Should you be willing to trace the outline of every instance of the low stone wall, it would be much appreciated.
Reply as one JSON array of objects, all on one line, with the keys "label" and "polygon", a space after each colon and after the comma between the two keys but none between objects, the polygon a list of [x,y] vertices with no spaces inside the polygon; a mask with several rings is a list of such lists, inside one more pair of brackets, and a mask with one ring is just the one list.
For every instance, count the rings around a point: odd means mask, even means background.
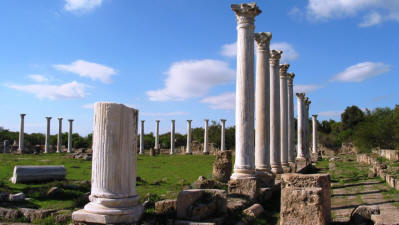
[{"label": "low stone wall", "polygon": [[380,156],[392,161],[399,161],[399,151],[397,150],[383,149],[377,150],[378,153],[376,154],[380,155]]}]

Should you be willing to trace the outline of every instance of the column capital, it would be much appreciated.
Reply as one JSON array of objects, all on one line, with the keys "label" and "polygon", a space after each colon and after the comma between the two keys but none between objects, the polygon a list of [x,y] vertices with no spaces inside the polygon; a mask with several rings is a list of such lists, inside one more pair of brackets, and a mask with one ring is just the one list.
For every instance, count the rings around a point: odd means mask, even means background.
[{"label": "column capital", "polygon": [[188,123],[191,123],[193,121],[191,120],[187,120]]},{"label": "column capital", "polygon": [[62,121],[63,118],[58,118],[58,120]]},{"label": "column capital", "polygon": [[159,120],[155,120],[155,122],[159,123],[161,121]]},{"label": "column capital", "polygon": [[305,99],[305,105],[308,106],[312,103],[311,102],[307,96]]},{"label": "column capital", "polygon": [[69,122],[73,122],[75,120],[71,119],[68,119]]},{"label": "column capital", "polygon": [[284,53],[280,50],[271,50],[270,52],[270,56],[269,60],[271,65],[279,64],[279,61],[281,57],[281,54]]},{"label": "column capital", "polygon": [[297,98],[298,98],[302,100],[306,99],[305,98],[305,93],[296,93]]},{"label": "column capital", "polygon": [[53,118],[51,117],[44,117],[48,120],[51,120]]},{"label": "column capital", "polygon": [[315,114],[311,116],[314,118],[317,118],[318,116],[319,115]]},{"label": "column capital", "polygon": [[209,122],[209,119],[204,119],[204,121]]},{"label": "column capital", "polygon": [[288,85],[293,85],[293,80],[295,76],[295,73],[287,73],[288,77]]},{"label": "column capital", "polygon": [[141,120],[141,123],[144,123],[145,121],[146,120]]},{"label": "column capital", "polygon": [[290,66],[290,64],[280,64],[279,67],[279,72],[280,78],[287,79],[289,78],[287,72]]},{"label": "column capital", "polygon": [[175,123],[175,120],[171,120],[172,123]]},{"label": "column capital", "polygon": [[244,3],[242,4],[231,4],[231,7],[232,9],[235,13],[239,24],[253,24],[254,22],[254,18],[262,12],[255,3]]},{"label": "column capital", "polygon": [[254,38],[256,42],[258,50],[269,50],[270,41],[272,37],[272,33],[270,32],[259,32],[261,33],[256,33],[254,34]]},{"label": "column capital", "polygon": [[27,114],[22,114],[24,113],[20,114],[21,117],[23,117]]},{"label": "column capital", "polygon": [[225,122],[226,122],[226,119],[220,119],[220,121]]}]

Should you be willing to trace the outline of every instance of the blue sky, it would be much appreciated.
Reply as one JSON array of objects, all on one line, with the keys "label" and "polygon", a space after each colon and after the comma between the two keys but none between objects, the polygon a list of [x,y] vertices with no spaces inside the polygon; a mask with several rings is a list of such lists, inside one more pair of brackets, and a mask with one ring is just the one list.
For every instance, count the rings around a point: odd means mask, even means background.
[{"label": "blue sky", "polygon": [[[17,1],[5,0],[0,2],[0,103],[0,126],[13,130],[19,130],[20,113],[26,113],[25,132],[45,132],[45,116],[59,117],[75,119],[74,131],[84,135],[92,132],[93,103],[97,101],[120,102],[140,110],[140,119],[146,120],[146,132],[155,131],[155,119],[160,119],[161,134],[170,130],[170,119],[175,119],[177,132],[185,133],[187,119],[193,119],[192,127],[203,126],[203,119],[208,118],[212,120],[227,119],[227,126],[234,125],[235,57],[236,25],[235,15],[230,8],[231,1],[183,0],[151,0],[143,2],[127,0],[21,0]],[[283,50],[283,61],[292,64],[289,71],[296,74],[294,81],[296,91],[306,91],[312,102],[310,113],[320,115],[320,119],[339,119],[339,114],[349,105],[357,105],[363,109],[397,105],[399,78],[396,73],[399,55],[399,2],[395,0],[336,0],[277,1],[267,0],[257,2],[262,12],[256,19],[256,32],[272,32],[272,48]],[[57,122],[52,119],[52,133],[57,131]],[[67,121],[64,119],[63,130],[67,131]]]}]

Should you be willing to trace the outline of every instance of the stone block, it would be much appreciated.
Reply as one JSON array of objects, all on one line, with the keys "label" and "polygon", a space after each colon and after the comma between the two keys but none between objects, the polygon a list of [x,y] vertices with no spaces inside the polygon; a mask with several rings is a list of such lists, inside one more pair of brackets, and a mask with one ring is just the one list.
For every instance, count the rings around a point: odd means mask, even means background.
[{"label": "stone block", "polygon": [[177,218],[189,220],[200,221],[216,216],[225,214],[227,211],[227,195],[226,191],[217,189],[191,189],[181,191],[178,196],[176,206],[177,210]]},{"label": "stone block", "polygon": [[25,196],[24,193],[20,192],[22,193],[12,194],[10,194],[9,197],[8,201],[9,200],[11,202],[16,202],[23,201],[25,200]]},{"label": "stone block", "polygon": [[176,206],[177,200],[173,200],[169,199],[167,200],[159,201],[155,203],[155,211],[157,214],[168,215],[172,215],[176,214]]},{"label": "stone block", "polygon": [[210,222],[198,222],[183,220],[176,220],[174,224],[175,225],[217,225],[216,223]]},{"label": "stone block", "polygon": [[217,189],[222,186],[224,185],[224,184],[218,181],[212,180],[207,178],[203,176],[199,176],[199,178],[192,184],[192,188],[195,189]]},{"label": "stone block", "polygon": [[378,215],[380,214],[380,210],[378,206],[366,206],[360,205],[353,210],[351,214],[349,224],[355,225],[359,224],[374,224],[371,219],[371,216],[374,215]]},{"label": "stone block", "polygon": [[331,207],[330,184],[330,176],[327,174],[312,174],[308,175],[298,174],[283,174],[281,178],[281,211],[280,213],[281,225],[290,225],[294,224],[299,225],[324,225],[329,223],[331,219]]},{"label": "stone block", "polygon": [[225,151],[217,151],[216,153],[216,157],[213,166],[213,171],[212,175],[213,179],[214,179],[221,182],[226,183],[228,182],[232,173],[232,152],[227,150]]},{"label": "stone block", "polygon": [[247,197],[252,200],[256,199],[258,196],[260,187],[259,183],[255,177],[250,177],[248,178],[243,178],[231,179],[228,183],[228,190],[229,194],[234,194],[241,195]]},{"label": "stone block", "polygon": [[309,161],[305,158],[297,158],[296,161],[296,172],[300,172],[306,168],[309,165]]},{"label": "stone block", "polygon": [[264,211],[264,207],[263,209],[262,205],[258,204],[253,204],[253,205],[243,211],[244,214],[252,218],[255,218],[262,214]]},{"label": "stone block", "polygon": [[11,182],[15,184],[16,183],[40,182],[43,181],[60,180],[65,179],[66,174],[66,170],[64,166],[15,166],[14,169],[13,173],[13,177],[11,178]]}]

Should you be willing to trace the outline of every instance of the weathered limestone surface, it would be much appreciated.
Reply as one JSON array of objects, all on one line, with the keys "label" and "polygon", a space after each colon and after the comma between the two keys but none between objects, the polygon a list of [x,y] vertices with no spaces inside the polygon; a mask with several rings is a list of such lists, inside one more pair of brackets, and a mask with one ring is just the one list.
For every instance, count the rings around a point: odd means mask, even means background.
[{"label": "weathered limestone surface", "polygon": [[16,183],[38,182],[43,181],[56,180],[60,180],[65,178],[66,174],[66,170],[64,166],[15,166],[14,169],[13,173],[13,177],[11,178],[11,182],[15,184]]},{"label": "weathered limestone surface", "polygon": [[258,183],[257,178],[253,177],[255,178],[235,179],[231,179],[228,183],[228,190],[229,194],[235,194],[244,196],[252,200],[256,199],[257,198],[259,194],[260,188],[259,181]]},{"label": "weathered limestone surface", "polygon": [[24,149],[24,116],[27,114],[20,114],[21,118],[20,124],[19,141],[18,152],[22,153]]},{"label": "weathered limestone surface", "polygon": [[213,166],[213,171],[212,175],[215,180],[225,183],[227,183],[230,178],[232,171],[232,152],[227,150],[228,151],[217,151],[216,153],[216,157]]},{"label": "weathered limestone surface", "polygon": [[254,91],[255,87],[254,80],[254,31],[255,27],[254,25],[255,17],[262,12],[260,11],[255,2],[248,4],[232,4],[230,8],[235,12],[237,21],[237,59],[236,92],[236,103],[235,118],[236,124],[235,159],[234,172],[231,179],[236,179],[246,177],[250,178],[255,177],[255,170],[254,127],[254,121],[255,95]]},{"label": "weathered limestone surface", "polygon": [[290,65],[288,64],[282,64],[284,65],[280,65],[280,128],[281,133],[280,137],[281,157],[281,165],[283,169],[284,172],[289,172],[290,168],[288,162],[288,85],[288,81],[289,75],[288,77],[287,71]]},{"label": "weathered limestone surface", "polygon": [[124,223],[134,223],[138,221],[144,212],[143,206],[138,203],[139,197],[136,191],[137,153],[137,137],[138,111],[120,104],[99,102],[94,104],[93,157],[90,203],[86,204],[83,210],[75,211],[72,215],[73,222],[84,222],[105,224]]},{"label": "weathered limestone surface", "polygon": [[283,174],[281,177],[281,201],[280,224],[283,225],[322,225],[329,224],[331,217],[330,176],[327,174],[313,174],[309,175],[297,174]]},{"label": "weathered limestone surface", "polygon": [[280,122],[281,117],[280,112],[280,89],[279,66],[279,62],[281,57],[282,51],[271,50],[270,59],[270,162],[273,173],[278,174],[283,172],[281,165],[281,126]]},{"label": "weathered limestone surface", "polygon": [[255,37],[257,49],[256,74],[256,92],[255,97],[256,105],[255,110],[256,108],[255,147],[255,166],[258,173],[263,171],[270,172],[270,135],[269,131],[270,127],[270,97],[269,99],[270,91],[270,66],[269,61],[270,47],[269,47],[272,34],[268,32],[263,32],[261,33],[256,33]]},{"label": "weathered limestone surface", "polygon": [[59,127],[57,139],[57,148],[56,152],[58,153],[62,152],[62,148],[61,150],[62,144],[62,118],[58,118],[59,123]]},{"label": "weathered limestone surface", "polygon": [[176,206],[177,200],[172,199],[169,199],[165,200],[159,201],[155,203],[155,213],[163,215],[169,215],[169,216],[177,214],[176,213]]}]

